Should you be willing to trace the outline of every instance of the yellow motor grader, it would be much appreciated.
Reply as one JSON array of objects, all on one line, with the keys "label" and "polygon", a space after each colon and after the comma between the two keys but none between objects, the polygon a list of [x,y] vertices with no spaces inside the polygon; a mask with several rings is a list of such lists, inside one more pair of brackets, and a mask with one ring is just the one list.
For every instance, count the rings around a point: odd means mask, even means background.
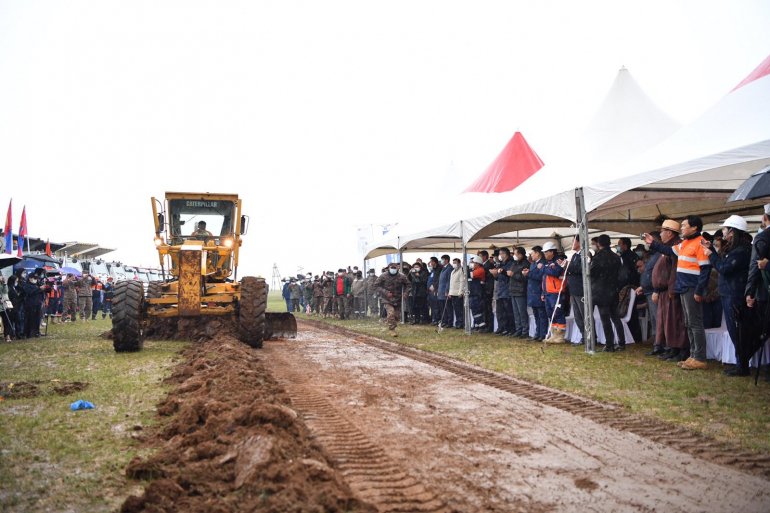
[{"label": "yellow motor grader", "polygon": [[268,286],[262,277],[244,277],[237,282],[238,257],[243,235],[247,232],[248,218],[241,213],[241,200],[234,194],[188,193],[166,192],[165,205],[153,197],[151,201],[155,228],[155,245],[158,251],[164,281],[149,283],[146,291],[143,283],[137,280],[120,281],[115,284],[112,305],[112,332],[114,347],[117,352],[141,351],[146,324],[154,319],[171,318],[201,318],[205,316],[227,317],[234,323],[239,339],[254,348],[262,347],[263,340],[273,337],[295,337],[297,329],[296,320],[291,313],[266,313]]}]

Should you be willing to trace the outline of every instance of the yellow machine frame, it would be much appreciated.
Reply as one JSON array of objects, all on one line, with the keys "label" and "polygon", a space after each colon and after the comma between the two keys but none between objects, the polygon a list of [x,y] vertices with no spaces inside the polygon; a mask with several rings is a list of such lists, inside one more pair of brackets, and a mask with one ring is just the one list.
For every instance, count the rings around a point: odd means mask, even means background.
[{"label": "yellow machine frame", "polygon": [[[169,200],[188,200],[233,202],[235,209],[232,236],[219,237],[219,246],[215,241],[185,240],[180,244],[175,244],[163,215],[159,216],[156,197],[151,198],[155,232],[155,244],[158,250],[160,264],[164,274],[168,271],[173,280],[162,283],[160,293],[147,299],[147,315],[155,317],[196,317],[202,315],[226,315],[234,312],[236,303],[240,298],[240,284],[236,281],[226,281],[232,274],[236,279],[242,231],[246,224],[241,211],[241,201],[236,194],[186,193],[166,192],[164,209],[160,214],[169,213]],[[171,265],[165,265],[169,260]]]}]

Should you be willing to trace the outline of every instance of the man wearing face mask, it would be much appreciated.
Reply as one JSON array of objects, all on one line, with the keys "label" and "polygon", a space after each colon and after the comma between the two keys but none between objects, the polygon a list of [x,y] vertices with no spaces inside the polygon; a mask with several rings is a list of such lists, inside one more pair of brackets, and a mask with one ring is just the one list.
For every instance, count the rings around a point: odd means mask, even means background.
[{"label": "man wearing face mask", "polygon": [[403,290],[409,286],[409,281],[403,274],[399,273],[399,263],[390,263],[387,269],[387,272],[380,275],[376,282],[376,288],[387,314],[387,325],[392,337],[398,337],[396,329],[400,315]]},{"label": "man wearing face mask", "polygon": [[421,324],[424,322],[423,315],[427,299],[427,273],[423,271],[421,264],[417,261],[411,268],[408,278],[411,284],[409,294],[411,318],[410,324]]},{"label": "man wearing face mask", "polygon": [[448,293],[448,301],[451,301],[451,305],[454,315],[453,327],[457,329],[464,329],[464,296],[467,286],[467,280],[461,265],[461,259],[455,258],[452,263],[452,271],[450,277],[450,285]]},{"label": "man wearing face mask", "polygon": [[484,321],[485,325],[482,331],[490,333],[494,330],[493,306],[495,283],[497,282],[491,272],[494,267],[494,260],[489,257],[489,253],[485,250],[482,250],[477,253],[480,259],[480,266],[484,269],[485,273],[483,288],[482,304],[484,313]]},{"label": "man wearing face mask", "polygon": [[438,307],[440,311],[439,326],[447,326],[451,324],[452,314],[451,305],[448,305],[448,296],[451,274],[453,269],[449,264],[450,258],[447,254],[441,256],[442,271],[439,277],[437,296]]},{"label": "man wearing face mask", "polygon": [[534,336],[530,336],[528,340],[536,341],[540,341],[544,340],[547,333],[548,319],[546,313],[544,298],[542,291],[542,282],[545,272],[545,260],[541,246],[535,246],[531,249],[530,268],[521,272],[526,275],[528,282],[527,298],[528,306],[532,308],[535,320],[536,330]]},{"label": "man wearing face mask", "polygon": [[441,312],[439,308],[438,297],[438,289],[439,279],[442,269],[441,265],[436,257],[431,257],[428,266],[429,268],[427,282],[426,281],[428,303],[430,308],[431,324],[438,325],[441,319]]},{"label": "man wearing face mask", "polygon": [[566,262],[558,257],[558,249],[555,243],[549,241],[544,244],[543,249],[546,258],[545,271],[545,276],[543,282],[543,292],[545,297],[546,313],[548,320],[551,321],[551,337],[547,340],[552,343],[565,343],[566,321],[566,316],[562,305],[566,302],[564,297],[562,297],[563,287],[563,278]]},{"label": "man wearing face mask", "polygon": [[522,247],[515,247],[513,254],[513,262],[511,268],[510,286],[513,320],[513,331],[510,336],[521,338],[527,338],[529,334],[529,316],[527,312],[527,285],[528,281],[523,271],[529,268],[529,263],[526,257],[526,250]]},{"label": "man wearing face mask", "polygon": [[503,336],[507,336],[514,332],[513,312],[510,291],[510,278],[512,274],[512,270],[513,262],[508,248],[500,248],[497,265],[491,271],[497,282],[497,298],[496,307],[498,328],[496,334]]},{"label": "man wearing face mask", "polygon": [[580,240],[578,235],[576,235],[572,245],[573,253],[566,270],[567,288],[569,292],[571,301],[570,302],[575,323],[584,340],[585,335],[584,326],[584,316],[585,312],[583,280],[582,271],[582,250]]},{"label": "man wearing face mask", "polygon": [[483,291],[485,276],[485,271],[482,265],[473,260],[469,264],[470,283],[469,288],[469,300],[470,308],[473,319],[473,330],[480,331],[486,327],[484,318],[483,299]]}]

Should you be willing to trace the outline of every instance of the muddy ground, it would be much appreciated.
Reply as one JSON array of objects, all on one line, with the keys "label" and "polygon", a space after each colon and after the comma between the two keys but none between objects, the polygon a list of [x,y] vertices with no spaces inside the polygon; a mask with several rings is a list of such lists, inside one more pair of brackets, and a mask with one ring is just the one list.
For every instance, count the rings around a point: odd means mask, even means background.
[{"label": "muddy ground", "polygon": [[369,340],[303,323],[296,341],[268,341],[262,350],[252,350],[228,337],[193,346],[170,380],[177,386],[158,411],[168,419],[147,442],[159,448],[151,460],[131,462],[128,474],[149,481],[144,496],[128,499],[123,511],[455,511],[459,512],[632,511],[719,511],[770,512],[770,483],[764,470],[738,458],[719,459],[721,448],[704,439],[674,432],[683,439],[681,451],[656,425],[648,437],[634,433],[634,422],[619,422],[611,407],[527,384],[509,389],[457,366],[402,352],[396,344],[380,345]]}]

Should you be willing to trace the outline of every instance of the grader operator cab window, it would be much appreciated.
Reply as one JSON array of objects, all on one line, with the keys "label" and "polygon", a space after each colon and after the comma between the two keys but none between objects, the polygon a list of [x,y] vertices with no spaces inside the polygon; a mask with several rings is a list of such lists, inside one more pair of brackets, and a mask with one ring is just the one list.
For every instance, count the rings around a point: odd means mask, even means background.
[{"label": "grader operator cab window", "polygon": [[195,233],[201,221],[205,222],[205,230],[211,233],[216,244],[220,245],[220,238],[233,234],[233,225],[232,221],[235,208],[234,202],[216,200],[175,199],[169,201],[169,212],[171,219],[170,227],[173,244],[179,244],[188,239],[206,239],[201,232]]}]

